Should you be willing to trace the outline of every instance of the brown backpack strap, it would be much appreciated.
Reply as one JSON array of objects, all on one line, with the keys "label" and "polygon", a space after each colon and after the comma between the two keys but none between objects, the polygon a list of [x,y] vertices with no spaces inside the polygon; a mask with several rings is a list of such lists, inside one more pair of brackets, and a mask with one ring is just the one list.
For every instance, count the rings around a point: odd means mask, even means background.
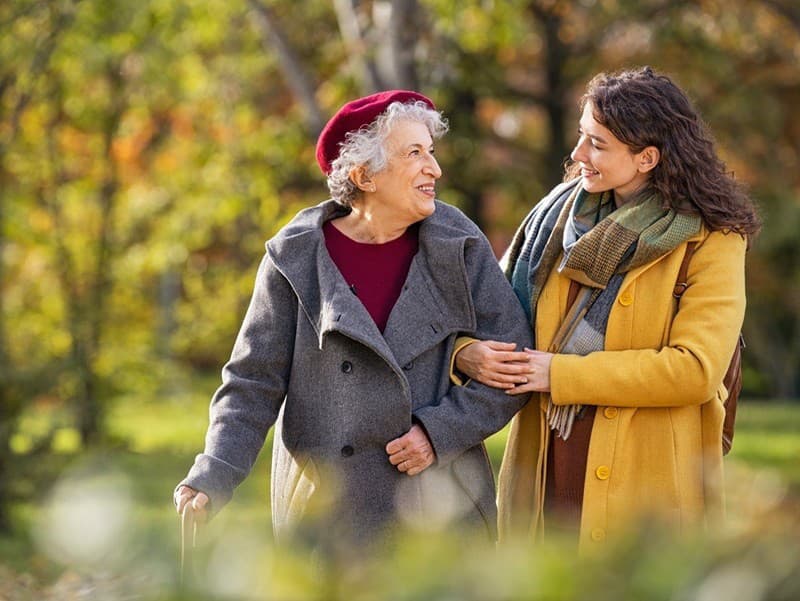
[{"label": "brown backpack strap", "polygon": [[[728,397],[724,403],[725,415],[722,436],[722,455],[728,454],[732,446],[738,398],[742,387],[742,370],[741,359],[742,351],[745,347],[744,338],[740,332],[733,355],[722,382],[728,392]],[[683,260],[674,286],[673,295],[679,303],[682,295],[688,287],[688,268],[690,260],[696,248],[698,242],[688,242]]]},{"label": "brown backpack strap", "polygon": [[674,297],[679,300],[688,287],[688,269],[691,258],[697,246],[697,241],[687,243],[685,254],[677,276],[673,292]]}]

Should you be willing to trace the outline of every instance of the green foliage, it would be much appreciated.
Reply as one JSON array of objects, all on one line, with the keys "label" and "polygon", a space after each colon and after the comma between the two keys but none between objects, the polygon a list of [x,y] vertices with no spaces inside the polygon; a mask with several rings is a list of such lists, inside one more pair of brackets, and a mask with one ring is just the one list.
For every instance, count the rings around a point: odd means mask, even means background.
[{"label": "green foliage", "polygon": [[[282,60],[259,26],[255,2],[34,2],[15,0],[0,8],[2,73],[2,165],[3,322],[15,324],[0,345],[22,377],[19,399],[47,395],[70,406],[100,412],[110,398],[136,389],[136,379],[119,374],[148,374],[156,361],[175,361],[176,367],[218,367],[224,360],[245,307],[264,241],[299,208],[320,201],[326,192],[315,166],[307,112],[289,87]],[[753,392],[795,395],[797,310],[789,300],[797,283],[795,226],[800,214],[790,192],[797,187],[794,109],[800,93],[792,61],[800,36],[795,23],[761,3],[580,2],[572,3],[429,0],[418,5],[423,30],[415,39],[420,87],[437,99],[452,123],[440,153],[445,173],[442,197],[462,206],[484,226],[500,252],[521,215],[560,177],[559,166],[572,144],[577,98],[584,82],[596,71],[647,61],[675,75],[693,95],[718,136],[721,151],[762,202],[768,227],[750,258],[756,288],[746,331],[755,351],[745,356],[759,376],[746,379]],[[268,5],[285,40],[316,88],[318,107],[323,114],[360,91],[360,73],[343,63],[356,57],[381,61],[381,19],[360,6],[356,10],[366,47],[344,45],[334,9],[324,2],[293,3],[278,1]],[[36,375],[50,373],[47,385]]]},{"label": "green foliage", "polygon": [[[264,242],[299,210],[326,198],[327,191],[314,161],[315,114],[322,118],[348,99],[372,90],[371,68],[382,86],[407,85],[396,69],[402,54],[390,41],[400,28],[385,9],[411,7],[415,14],[404,32],[415,84],[443,109],[452,128],[437,150],[445,173],[440,195],[478,220],[500,254],[524,213],[561,177],[561,164],[574,140],[578,96],[595,72],[646,63],[672,74],[688,90],[715,133],[722,157],[760,202],[766,227],[750,253],[745,390],[752,396],[798,398],[800,270],[798,136],[800,19],[791,2],[586,0],[580,2],[469,0],[352,3],[356,41],[342,35],[342,2],[264,0],[10,1],[0,3],[0,529],[8,525],[9,490],[25,499],[32,487],[20,486],[8,476],[8,448],[29,452],[109,446],[131,435],[124,425],[151,407],[140,399],[165,398],[174,411],[137,442],[136,451],[156,452],[169,429],[184,430],[180,409],[194,393],[195,370],[220,370],[247,305]],[[782,465],[793,488],[793,438],[778,427],[768,441],[748,441],[745,422],[733,454],[754,465]],[[279,52],[274,31],[280,33],[295,63]],[[304,98],[295,79],[305,77],[310,93]],[[271,17],[272,36],[258,16]]]}]

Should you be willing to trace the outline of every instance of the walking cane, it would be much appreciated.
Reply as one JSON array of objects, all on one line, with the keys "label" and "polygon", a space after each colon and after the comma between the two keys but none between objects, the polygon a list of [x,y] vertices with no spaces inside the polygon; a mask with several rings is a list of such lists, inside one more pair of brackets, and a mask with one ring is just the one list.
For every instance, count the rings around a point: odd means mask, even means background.
[{"label": "walking cane", "polygon": [[187,578],[187,574],[193,574],[193,552],[196,544],[197,526],[194,510],[190,499],[184,506],[181,516],[181,544],[180,567],[180,581],[181,585],[185,585]]}]

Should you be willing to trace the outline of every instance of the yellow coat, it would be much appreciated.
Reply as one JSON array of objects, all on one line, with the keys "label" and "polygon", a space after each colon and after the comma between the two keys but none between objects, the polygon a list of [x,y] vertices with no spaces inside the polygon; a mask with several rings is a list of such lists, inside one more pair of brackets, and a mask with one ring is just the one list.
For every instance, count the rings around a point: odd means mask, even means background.
[{"label": "yellow coat", "polygon": [[[745,241],[741,235],[703,230],[692,239],[700,242],[689,264],[688,285],[677,313],[672,291],[685,251],[685,243],[666,255],[627,274],[608,317],[605,350],[584,356],[556,354],[550,367],[551,391],[554,404],[586,404],[598,406],[592,429],[586,473],[580,535],[580,550],[587,551],[617,538],[640,517],[657,516],[681,532],[721,517],[723,509],[721,436],[727,392],[721,383],[737,340],[745,312]],[[542,418],[547,396],[542,394],[537,404],[536,397],[514,417],[499,477],[500,540],[528,533],[533,537],[543,535],[544,470],[549,433]],[[569,279],[552,271],[538,300],[535,329],[537,349],[547,350],[566,310]]]}]

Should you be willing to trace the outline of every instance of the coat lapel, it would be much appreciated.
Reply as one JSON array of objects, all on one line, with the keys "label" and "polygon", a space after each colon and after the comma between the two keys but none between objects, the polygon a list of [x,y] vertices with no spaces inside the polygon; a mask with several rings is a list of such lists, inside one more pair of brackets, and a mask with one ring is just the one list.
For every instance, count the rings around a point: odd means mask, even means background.
[{"label": "coat lapel", "polygon": [[457,232],[447,226],[438,211],[421,223],[419,234],[419,250],[412,263],[403,289],[391,313],[383,335],[401,366],[406,366],[417,356],[436,345],[453,333],[475,331],[476,325],[464,260],[464,250],[465,238],[463,232]]},{"label": "coat lapel", "polygon": [[278,269],[289,282],[298,298],[300,307],[312,325],[318,338],[318,348],[323,349],[325,336],[330,332],[337,331],[371,348],[399,371],[388,346],[363,305],[351,291],[330,257],[326,247],[321,227],[324,222],[337,216],[346,214],[346,210],[331,200],[302,211],[274,238],[267,243],[267,251]]},{"label": "coat lapel", "polygon": [[343,213],[344,209],[330,201],[300,213],[282,232],[267,244],[267,250],[276,266],[291,284],[297,295],[302,309],[315,329],[320,350],[327,334],[336,331],[365,345],[380,355],[397,371],[424,351],[436,345],[454,331],[474,331],[475,321],[464,263],[464,233],[453,231],[435,213],[421,224],[419,238],[420,249],[412,262],[404,287],[391,313],[383,336],[361,302],[350,290],[328,253],[321,227],[325,221]]}]

